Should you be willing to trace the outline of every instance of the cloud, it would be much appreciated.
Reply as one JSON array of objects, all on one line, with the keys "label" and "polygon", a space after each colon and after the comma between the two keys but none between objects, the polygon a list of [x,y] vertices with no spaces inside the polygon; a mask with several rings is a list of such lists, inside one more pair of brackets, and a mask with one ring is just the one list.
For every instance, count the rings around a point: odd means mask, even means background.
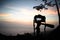
[{"label": "cloud", "polygon": [[6,16],[10,16],[12,14],[6,13],[0,13],[0,16],[5,17]]}]

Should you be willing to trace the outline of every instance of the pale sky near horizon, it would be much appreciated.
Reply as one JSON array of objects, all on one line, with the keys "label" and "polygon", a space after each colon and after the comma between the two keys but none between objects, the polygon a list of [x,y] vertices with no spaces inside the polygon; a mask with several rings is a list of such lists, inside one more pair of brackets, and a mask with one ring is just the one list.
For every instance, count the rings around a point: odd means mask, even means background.
[{"label": "pale sky near horizon", "polygon": [[[36,6],[39,5],[40,3],[44,3],[38,0],[38,1],[35,1],[35,0],[6,0],[5,1],[3,0],[1,1],[1,3],[0,3],[0,23],[2,23],[2,25],[4,25],[5,27],[3,27],[2,26],[0,27],[0,31],[1,33],[6,33],[6,34],[14,34],[14,33],[17,34],[17,33],[21,33],[21,32],[24,33],[24,32],[29,32],[29,31],[32,32],[33,28],[32,26],[33,26],[33,19],[35,15],[40,14],[46,16],[46,23],[52,24],[56,26],[58,25],[59,20],[58,20],[58,14],[57,13],[55,5],[54,7],[49,7],[47,6],[49,8],[48,10],[42,10],[41,12],[34,9],[33,9],[33,6]],[[51,30],[51,28],[47,28],[47,30]],[[17,25],[14,27],[15,24]],[[44,29],[42,28],[41,30]],[[6,24],[5,24],[6,21]],[[9,24],[9,23],[11,23]],[[17,26],[19,26],[17,27]],[[23,26],[21,27],[21,26]],[[23,28],[21,29],[21,28]],[[24,28],[26,28],[24,29]],[[29,28],[27,29],[27,28]],[[7,31],[7,30],[9,30]],[[8,26],[9,26],[9,27]],[[12,28],[13,27],[13,28]],[[1,28],[2,28],[2,29]],[[8,33],[9,32],[9,33]]]}]

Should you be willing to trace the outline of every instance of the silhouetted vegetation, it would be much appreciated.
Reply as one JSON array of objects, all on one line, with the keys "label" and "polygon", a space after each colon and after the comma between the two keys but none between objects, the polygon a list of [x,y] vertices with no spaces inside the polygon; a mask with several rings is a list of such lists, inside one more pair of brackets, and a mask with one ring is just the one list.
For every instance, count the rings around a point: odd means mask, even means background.
[{"label": "silhouetted vegetation", "polygon": [[60,40],[60,30],[59,25],[57,28],[48,34],[47,35],[43,35],[42,33],[38,36],[34,36],[33,34],[27,33],[26,33],[22,35],[18,34],[15,36],[8,36],[1,34],[0,35],[0,40]]},{"label": "silhouetted vegetation", "polygon": [[[44,7],[44,9],[49,9],[45,7],[46,5],[52,7],[54,7],[56,5],[57,12],[59,20],[59,24],[58,27],[49,34],[48,36],[49,37],[45,37],[46,39],[47,40],[47,39],[48,38],[48,40],[60,40],[59,36],[60,38],[60,19],[59,6],[57,5],[60,5],[60,2],[58,3],[59,0],[50,0],[52,1],[46,0],[41,0],[45,3],[43,4],[41,4],[37,6],[34,6],[33,9],[35,8],[37,10],[41,12],[41,11]],[[44,25],[51,26],[51,28],[55,26],[48,24],[46,24]],[[56,2],[52,4],[53,1],[54,1]],[[48,3],[48,1],[49,1],[49,2]]]},{"label": "silhouetted vegetation", "polygon": [[[59,10],[60,0],[50,0],[52,1],[47,0],[43,0],[41,1],[45,3],[43,4],[44,3],[39,4],[41,5],[35,6],[32,8],[35,9],[39,11],[41,11],[44,7],[44,9],[48,9],[49,8],[45,7],[46,5],[52,7],[56,6],[58,16],[59,20],[59,26],[60,24],[60,14]],[[55,3],[51,3],[54,1],[55,1]]]}]

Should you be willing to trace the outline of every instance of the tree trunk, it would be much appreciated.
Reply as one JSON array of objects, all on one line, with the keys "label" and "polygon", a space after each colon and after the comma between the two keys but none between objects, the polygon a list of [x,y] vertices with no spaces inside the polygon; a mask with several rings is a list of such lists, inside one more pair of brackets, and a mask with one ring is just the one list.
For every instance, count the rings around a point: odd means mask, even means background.
[{"label": "tree trunk", "polygon": [[59,27],[60,25],[60,18],[59,9],[58,5],[57,0],[55,0],[57,10],[59,21]]}]

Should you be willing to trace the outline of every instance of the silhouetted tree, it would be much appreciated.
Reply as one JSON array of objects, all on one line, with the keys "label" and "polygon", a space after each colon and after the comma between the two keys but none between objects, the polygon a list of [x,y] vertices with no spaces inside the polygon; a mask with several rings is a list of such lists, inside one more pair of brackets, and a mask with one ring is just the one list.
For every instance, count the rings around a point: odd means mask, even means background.
[{"label": "silhouetted tree", "polygon": [[[52,7],[54,7],[56,5],[58,15],[59,19],[59,27],[60,25],[60,17],[58,4],[60,5],[60,3],[58,3],[57,2],[58,1],[60,2],[60,0],[54,0],[53,0],[49,2],[48,1],[50,0],[41,0],[45,3],[43,4],[45,5],[41,4],[37,6],[32,7],[34,8],[39,11],[40,11],[44,8],[45,9],[49,9],[44,6],[46,5]],[[55,2],[55,3],[52,4],[53,1],[56,1]]]},{"label": "silhouetted tree", "polygon": [[[45,16],[43,16],[39,14],[37,15],[35,15],[34,18],[33,23],[34,29],[34,33],[35,35],[35,30],[36,28],[36,33],[38,37],[40,33],[40,28],[41,22],[45,22],[45,18],[46,20]],[[35,22],[37,25],[35,29]]]}]

